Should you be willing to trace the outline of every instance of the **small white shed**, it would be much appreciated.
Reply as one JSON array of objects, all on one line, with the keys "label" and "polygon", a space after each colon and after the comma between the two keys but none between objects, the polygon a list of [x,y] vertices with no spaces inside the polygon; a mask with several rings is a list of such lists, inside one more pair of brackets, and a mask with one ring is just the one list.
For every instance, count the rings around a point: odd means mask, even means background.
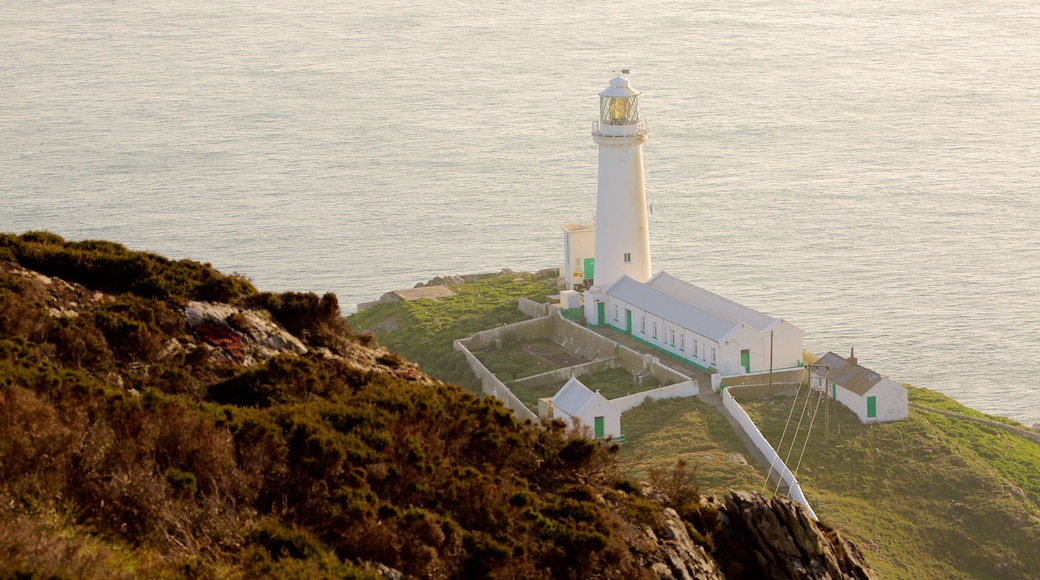
[{"label": "small white shed", "polygon": [[821,376],[828,372],[829,380],[829,394],[831,398],[843,404],[855,413],[863,423],[896,421],[908,417],[908,393],[906,388],[890,379],[859,365],[854,355],[844,358],[832,352],[829,352],[816,363],[816,373]]},{"label": "small white shed", "polygon": [[552,398],[539,399],[539,416],[546,419],[561,419],[569,423],[576,421],[589,427],[594,437],[600,440],[609,437],[617,438],[621,436],[620,418],[622,413],[601,394],[590,390],[576,378],[572,377]]},{"label": "small white shed", "polygon": [[595,237],[595,224],[586,222],[564,224],[562,228],[564,237],[564,261],[560,271],[568,290],[573,289],[577,286],[586,284],[594,275]]}]

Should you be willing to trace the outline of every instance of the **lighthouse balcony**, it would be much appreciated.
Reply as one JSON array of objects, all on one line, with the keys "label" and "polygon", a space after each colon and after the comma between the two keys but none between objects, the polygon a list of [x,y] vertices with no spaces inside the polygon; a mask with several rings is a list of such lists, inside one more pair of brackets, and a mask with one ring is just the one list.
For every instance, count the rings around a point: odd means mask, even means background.
[{"label": "lighthouse balcony", "polygon": [[648,134],[648,128],[645,121],[641,120],[634,124],[620,125],[605,124],[598,122],[593,122],[592,135],[599,137],[646,137]]}]

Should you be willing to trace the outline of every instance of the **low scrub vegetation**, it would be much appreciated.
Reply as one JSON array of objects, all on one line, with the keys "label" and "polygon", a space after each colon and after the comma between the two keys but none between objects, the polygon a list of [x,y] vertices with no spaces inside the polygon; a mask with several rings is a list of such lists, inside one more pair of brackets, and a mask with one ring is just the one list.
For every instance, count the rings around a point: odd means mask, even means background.
[{"label": "low scrub vegetation", "polygon": [[[105,242],[66,242],[51,234],[33,233],[0,241],[0,577],[225,577],[370,578],[375,561],[416,577],[576,578],[593,572],[634,579],[644,573],[629,549],[630,540],[658,520],[661,508],[616,474],[618,447],[589,441],[554,423],[545,428],[518,421],[499,403],[424,376],[393,373],[408,362],[349,331],[333,295],[257,293],[243,278],[222,276],[203,264],[170,261]],[[218,360],[206,341],[233,343],[231,332],[189,327],[180,308],[188,300],[217,298],[215,288],[237,303],[265,309],[311,347],[306,355],[283,354],[246,368],[233,358]],[[546,285],[520,275],[461,290],[457,321],[444,327],[420,315],[401,343],[446,357],[443,347],[423,346],[424,340],[471,333],[491,318],[503,323],[515,318],[503,298],[521,292],[536,297]],[[45,283],[19,265],[54,276]],[[461,313],[478,304],[483,315],[468,317]],[[56,277],[67,276],[78,284],[64,285]],[[229,315],[230,328],[246,323]],[[642,513],[638,524],[625,517]]]}]

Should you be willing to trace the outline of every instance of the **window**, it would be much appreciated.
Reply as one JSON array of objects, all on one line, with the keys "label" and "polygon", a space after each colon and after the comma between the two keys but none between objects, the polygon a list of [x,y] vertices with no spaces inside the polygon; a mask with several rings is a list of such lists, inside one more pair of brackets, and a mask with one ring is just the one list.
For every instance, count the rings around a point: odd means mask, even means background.
[{"label": "window", "polygon": [[619,307],[616,303],[614,306],[614,320],[616,321],[618,320],[619,312]]},{"label": "window", "polygon": [[716,347],[712,347],[711,350],[711,363],[714,364],[716,363]]},{"label": "window", "polygon": [[627,263],[631,263],[631,253],[624,253],[624,262]]},{"label": "window", "polygon": [[653,330],[652,337],[656,339],[657,337],[657,324],[656,320],[653,324],[652,328]]},{"label": "window", "polygon": [[670,334],[670,342],[671,346],[675,347],[675,333],[674,329],[671,329]]},{"label": "window", "polygon": [[699,346],[698,341],[694,338],[693,345],[693,351],[692,351],[694,356],[699,356],[698,348]]},{"label": "window", "polygon": [[685,350],[685,336],[684,334],[680,334],[680,350],[683,351]]},{"label": "window", "polygon": [[646,332],[645,316],[641,316],[641,333],[645,334]]}]

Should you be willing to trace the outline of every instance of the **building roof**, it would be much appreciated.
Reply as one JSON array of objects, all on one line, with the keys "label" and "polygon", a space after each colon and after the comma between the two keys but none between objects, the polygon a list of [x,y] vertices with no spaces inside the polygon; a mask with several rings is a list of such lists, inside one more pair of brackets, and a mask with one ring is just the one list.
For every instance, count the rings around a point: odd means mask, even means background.
[{"label": "building roof", "polygon": [[598,392],[594,392],[589,389],[576,378],[572,376],[567,382],[556,394],[552,399],[554,407],[572,416],[577,416],[594,400],[598,397],[603,397]]},{"label": "building roof", "polygon": [[613,284],[606,289],[606,294],[628,303],[680,326],[695,331],[711,340],[719,341],[740,323],[722,318],[624,275]]},{"label": "building roof", "polygon": [[863,395],[885,378],[876,372],[861,366],[857,363],[848,360],[832,352],[829,352],[814,364],[830,368],[818,368],[815,373],[820,374],[829,371],[829,378],[831,383],[835,383],[846,389],[859,395]]},{"label": "building roof", "polygon": [[757,330],[762,331],[766,330],[778,321],[778,319],[745,306],[719,295],[675,277],[662,270],[647,281],[647,285],[684,302],[695,306],[718,317],[735,322],[742,322]]},{"label": "building roof", "polygon": [[777,322],[777,319],[743,306],[709,291],[678,279],[661,271],[644,284],[625,275],[606,289],[606,293],[680,326],[697,332],[710,340],[719,341],[743,323],[762,332]]},{"label": "building roof", "polygon": [[579,222],[577,223],[568,223],[563,225],[562,229],[569,232],[583,232],[581,231],[594,232],[595,230],[595,224],[590,222]]}]

